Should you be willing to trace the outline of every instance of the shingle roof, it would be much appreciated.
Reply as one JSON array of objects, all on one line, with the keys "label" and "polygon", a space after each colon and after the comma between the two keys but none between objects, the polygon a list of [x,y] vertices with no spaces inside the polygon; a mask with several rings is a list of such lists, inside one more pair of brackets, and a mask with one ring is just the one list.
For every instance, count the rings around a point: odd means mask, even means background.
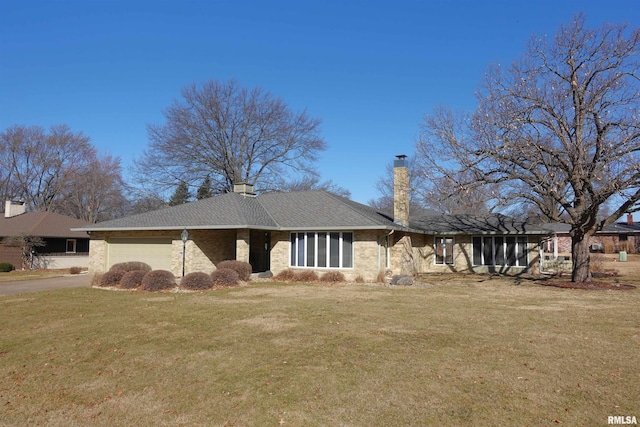
[{"label": "shingle roof", "polygon": [[288,230],[299,229],[389,229],[398,228],[389,217],[372,208],[332,194],[324,191],[301,191],[288,193],[266,193],[255,197],[232,193],[220,195],[190,203],[85,226],[82,230],[142,230],[216,228],[250,228],[275,230],[284,229]]},{"label": "shingle roof", "polygon": [[370,229],[405,230],[418,233],[439,234],[484,234],[488,233],[547,234],[547,230],[500,215],[479,218],[468,216],[437,215],[432,211],[411,223],[409,228],[396,224],[391,216],[379,210],[324,191],[300,191],[285,193],[276,192],[261,194],[257,196],[247,196],[237,193],[228,193],[186,204],[85,226],[80,229],[94,231],[192,229],[224,229],[249,228],[271,230],[345,230]]},{"label": "shingle roof", "polygon": [[[640,234],[640,223],[634,223],[630,225],[625,222],[620,222],[604,227],[604,229],[597,232],[599,234]],[[556,233],[564,234],[568,234],[572,228],[569,224],[561,223],[547,223],[542,226],[551,230]]]},{"label": "shingle roof", "polygon": [[8,218],[0,217],[0,237],[4,237],[26,235],[45,237],[78,238],[89,238],[85,231],[71,231],[71,227],[75,229],[87,225],[86,221],[80,220],[67,216],[51,212],[29,212]]},{"label": "shingle roof", "polygon": [[453,235],[454,234],[548,234],[550,230],[538,225],[525,221],[519,221],[513,218],[499,214],[495,214],[479,216],[465,215],[438,215],[428,214],[410,223],[412,228],[418,228],[429,234]]}]

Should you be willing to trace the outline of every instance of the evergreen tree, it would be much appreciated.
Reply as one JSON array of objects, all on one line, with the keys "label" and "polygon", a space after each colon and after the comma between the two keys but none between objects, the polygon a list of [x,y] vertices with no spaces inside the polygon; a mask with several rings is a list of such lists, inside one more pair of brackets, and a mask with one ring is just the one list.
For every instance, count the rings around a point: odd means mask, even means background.
[{"label": "evergreen tree", "polygon": [[209,174],[207,175],[203,181],[203,182],[199,188],[198,187],[196,198],[199,200],[212,197],[211,183]]},{"label": "evergreen tree", "polygon": [[175,206],[187,203],[189,201],[190,195],[187,184],[184,182],[180,182],[171,198],[169,202],[169,206]]}]

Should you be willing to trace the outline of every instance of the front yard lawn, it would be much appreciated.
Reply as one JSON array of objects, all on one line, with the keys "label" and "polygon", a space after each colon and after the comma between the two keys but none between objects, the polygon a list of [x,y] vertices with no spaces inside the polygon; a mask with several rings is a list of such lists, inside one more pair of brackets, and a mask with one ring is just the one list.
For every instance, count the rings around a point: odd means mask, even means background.
[{"label": "front yard lawn", "polygon": [[166,293],[120,292],[83,288],[0,297],[0,425],[274,426],[529,425],[607,425],[607,416],[640,416],[640,309],[640,288],[628,291],[586,291],[539,286],[533,282],[473,275],[464,280],[440,276],[429,286],[391,288],[379,285],[346,284],[342,285],[254,283],[244,287],[198,293]]}]

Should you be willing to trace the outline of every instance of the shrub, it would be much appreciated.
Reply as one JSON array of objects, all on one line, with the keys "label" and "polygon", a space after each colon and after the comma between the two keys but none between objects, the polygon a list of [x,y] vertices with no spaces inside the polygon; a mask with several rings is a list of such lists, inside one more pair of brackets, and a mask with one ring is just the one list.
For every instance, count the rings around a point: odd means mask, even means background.
[{"label": "shrub", "polygon": [[81,273],[82,269],[79,267],[72,267],[69,269],[69,273],[73,275],[76,275]]},{"label": "shrub", "polygon": [[12,264],[4,262],[0,263],[0,272],[9,272],[15,270],[15,268]]},{"label": "shrub", "polygon": [[90,286],[100,286],[100,282],[101,280],[102,274],[96,274],[92,276]]},{"label": "shrub", "polygon": [[385,272],[381,270],[382,271],[379,271],[376,279],[376,283],[386,283],[386,276]]},{"label": "shrub", "polygon": [[604,253],[608,254],[612,254],[615,253],[615,245],[609,240],[603,241]]},{"label": "shrub", "polygon": [[628,241],[622,242],[620,244],[620,250],[624,250],[625,251],[629,254],[634,254],[635,252],[635,247],[633,241],[629,240]]},{"label": "shrub", "polygon": [[219,268],[212,272],[211,277],[213,284],[219,286],[233,286],[237,285],[239,278],[239,274],[234,270],[226,268]]},{"label": "shrub", "polygon": [[122,270],[111,270],[102,274],[99,280],[99,285],[104,287],[109,286],[115,286],[119,285],[122,278],[126,272]]},{"label": "shrub", "polygon": [[212,276],[203,272],[193,272],[186,275],[181,279],[180,286],[185,289],[196,290],[211,289],[213,285],[213,281]]},{"label": "shrub", "polygon": [[345,277],[341,272],[335,271],[325,272],[320,278],[320,281],[325,282],[337,283],[341,282],[345,282]]},{"label": "shrub", "polygon": [[147,291],[157,291],[171,289],[175,287],[176,283],[174,275],[170,272],[165,270],[153,270],[146,273],[141,283],[140,289]]},{"label": "shrub", "polygon": [[365,282],[364,278],[360,275],[358,275],[355,279],[355,283],[359,283],[360,284],[365,283]]},{"label": "shrub", "polygon": [[148,272],[152,271],[152,268],[147,264],[142,262],[136,261],[128,261],[130,262],[125,262],[114,264],[109,270],[121,270],[126,272],[131,271],[142,270]]},{"label": "shrub", "polygon": [[144,270],[134,270],[128,271],[122,276],[120,283],[120,287],[127,289],[134,289],[139,287],[142,283],[143,277],[149,272]]},{"label": "shrub", "polygon": [[296,273],[293,270],[289,269],[285,269],[287,270],[283,270],[273,277],[274,280],[285,282],[289,282],[294,281],[296,277]]},{"label": "shrub", "polygon": [[229,269],[233,270],[237,272],[240,280],[245,281],[249,281],[252,271],[252,267],[249,263],[240,261],[232,260],[227,260],[219,262],[216,267],[219,269],[223,268],[225,269]]},{"label": "shrub", "polygon": [[306,271],[302,271],[296,274],[295,279],[296,282],[315,282],[319,281],[319,277],[315,271],[312,271],[308,270]]}]

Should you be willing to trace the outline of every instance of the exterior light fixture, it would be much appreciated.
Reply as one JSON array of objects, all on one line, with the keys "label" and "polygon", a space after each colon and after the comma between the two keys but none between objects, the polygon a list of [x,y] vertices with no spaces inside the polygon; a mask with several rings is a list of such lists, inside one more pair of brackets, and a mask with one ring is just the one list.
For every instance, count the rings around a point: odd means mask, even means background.
[{"label": "exterior light fixture", "polygon": [[183,243],[182,260],[182,277],[184,277],[185,273],[185,261],[186,247],[186,243],[189,238],[189,234],[186,228],[186,226],[181,233],[181,239]]}]

